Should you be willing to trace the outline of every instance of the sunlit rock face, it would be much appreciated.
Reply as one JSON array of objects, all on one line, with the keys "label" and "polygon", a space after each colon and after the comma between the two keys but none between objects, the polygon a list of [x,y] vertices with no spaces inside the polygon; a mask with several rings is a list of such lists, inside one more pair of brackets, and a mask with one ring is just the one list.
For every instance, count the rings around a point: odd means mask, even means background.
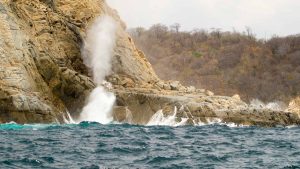
[{"label": "sunlit rock face", "polygon": [[289,105],[286,111],[292,112],[298,115],[299,117],[300,115],[300,97],[298,97],[290,101]]}]

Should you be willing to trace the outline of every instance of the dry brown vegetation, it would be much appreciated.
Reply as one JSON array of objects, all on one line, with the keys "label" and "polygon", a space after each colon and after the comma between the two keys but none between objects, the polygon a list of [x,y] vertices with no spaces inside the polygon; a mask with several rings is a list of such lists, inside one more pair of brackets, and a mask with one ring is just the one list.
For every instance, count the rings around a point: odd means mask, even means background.
[{"label": "dry brown vegetation", "polygon": [[180,31],[180,24],[175,24],[169,27],[159,24],[157,24],[148,29],[140,28],[131,29],[130,32],[137,46],[143,50],[152,64],[157,74],[164,80],[179,80],[186,85],[193,85],[199,88],[203,88],[211,90],[218,94],[231,96],[238,93],[243,99],[248,101],[253,98],[257,98],[266,101],[281,100],[286,102],[293,97],[300,95],[300,36],[291,36],[282,38],[278,37],[274,37],[267,41],[257,39],[248,27],[244,33],[234,32],[223,32],[217,29],[211,31],[201,30],[196,30],[189,32]]}]

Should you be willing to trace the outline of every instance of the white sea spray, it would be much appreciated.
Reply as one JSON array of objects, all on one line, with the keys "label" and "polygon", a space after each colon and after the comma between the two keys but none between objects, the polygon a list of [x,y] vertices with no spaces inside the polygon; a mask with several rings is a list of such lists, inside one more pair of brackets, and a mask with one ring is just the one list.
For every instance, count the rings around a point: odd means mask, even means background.
[{"label": "white sea spray", "polygon": [[105,81],[105,77],[110,74],[112,65],[111,62],[113,55],[115,45],[116,41],[116,21],[112,17],[108,16],[101,16],[96,20],[87,32],[87,36],[85,40],[84,46],[82,50],[83,59],[85,64],[91,71],[93,79],[97,86],[91,93],[88,99],[86,105],[83,109],[77,122],[85,121],[89,121],[98,122],[103,124],[107,124],[113,121],[112,111],[116,98],[114,94],[106,90],[106,88],[101,86]]}]

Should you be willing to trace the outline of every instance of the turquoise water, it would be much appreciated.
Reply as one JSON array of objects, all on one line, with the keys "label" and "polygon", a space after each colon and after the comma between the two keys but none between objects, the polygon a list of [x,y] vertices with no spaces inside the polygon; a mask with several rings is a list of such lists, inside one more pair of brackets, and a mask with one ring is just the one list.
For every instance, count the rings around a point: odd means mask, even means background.
[{"label": "turquoise water", "polygon": [[297,168],[300,164],[300,128],[296,127],[290,128],[277,128],[237,127],[232,128],[222,125],[192,126],[172,127],[156,126],[150,127],[129,125],[125,124],[121,125],[103,125],[96,123],[90,123],[84,122],[77,125],[28,125],[6,124],[0,125],[0,168],[6,169],[13,168],[47,168],[51,169],[62,168],[79,168],[86,169],[109,168]]}]

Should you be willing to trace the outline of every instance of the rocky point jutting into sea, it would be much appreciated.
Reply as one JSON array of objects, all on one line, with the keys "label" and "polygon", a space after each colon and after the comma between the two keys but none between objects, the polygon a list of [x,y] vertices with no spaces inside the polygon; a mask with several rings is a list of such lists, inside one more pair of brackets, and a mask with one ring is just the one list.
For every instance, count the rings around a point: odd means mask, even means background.
[{"label": "rocky point jutting into sea", "polygon": [[173,115],[176,109],[176,121],[183,121],[187,124],[193,124],[206,123],[218,119],[225,123],[234,123],[244,125],[274,126],[279,125],[300,125],[299,110],[299,99],[294,99],[287,110],[277,110],[253,107],[242,101],[238,95],[232,97],[216,96],[210,91],[203,89],[197,89],[193,87],[186,87],[175,81],[162,81],[157,76],[142,51],[136,48],[134,42],[126,32],[126,27],[119,17],[116,11],[110,8],[104,0],[0,0],[0,7],[0,122],[4,123],[13,121],[19,123],[43,123],[62,122],[68,111],[74,117],[78,117],[84,106],[86,98],[96,86],[92,79],[90,74],[82,59],[81,49],[86,38],[86,33],[89,27],[98,16],[109,15],[117,21],[116,42],[112,62],[112,73],[105,79],[113,85],[110,91],[116,94],[116,103],[113,110],[114,121],[127,121],[130,113],[130,122],[136,124],[147,124],[153,115],[160,111],[166,116]]}]

